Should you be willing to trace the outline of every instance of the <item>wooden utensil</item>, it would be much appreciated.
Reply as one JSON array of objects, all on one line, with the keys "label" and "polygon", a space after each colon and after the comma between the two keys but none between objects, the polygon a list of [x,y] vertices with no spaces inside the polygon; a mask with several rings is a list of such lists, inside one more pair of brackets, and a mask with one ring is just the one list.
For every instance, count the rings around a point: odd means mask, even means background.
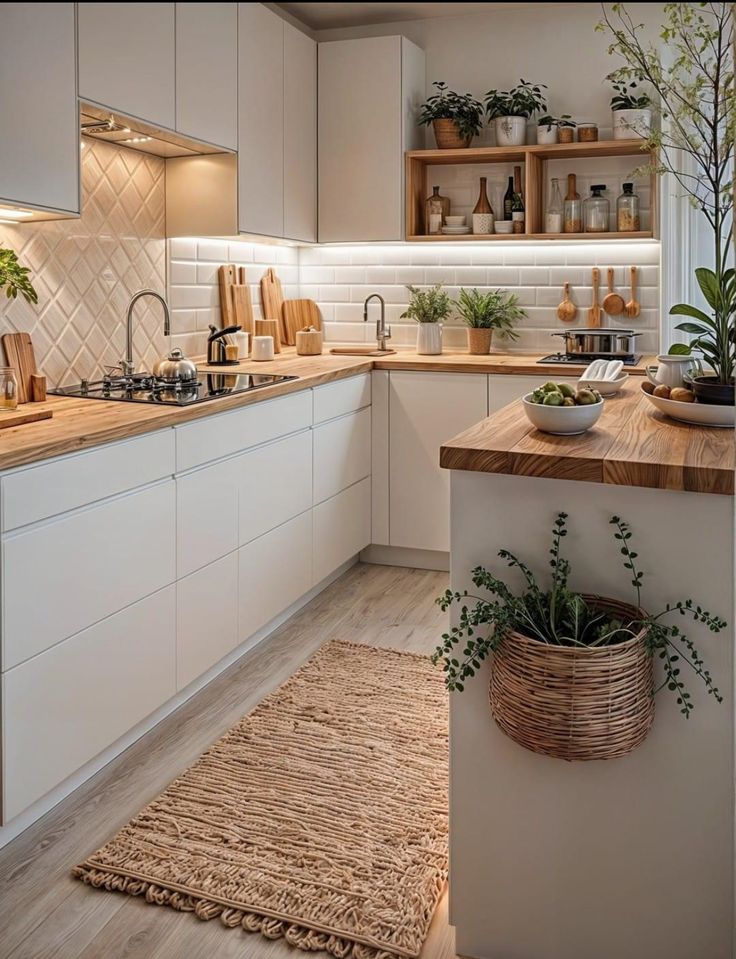
[{"label": "wooden utensil", "polygon": [[282,337],[285,333],[282,318],[282,307],[284,300],[282,285],[274,270],[270,267],[261,279],[260,284],[263,319],[273,319],[278,320]]},{"label": "wooden utensil", "polygon": [[570,283],[565,281],[564,288],[564,296],[562,301],[557,308],[557,316],[560,321],[566,323],[570,323],[577,316],[577,308],[570,298]]},{"label": "wooden utensil", "polygon": [[233,287],[236,283],[236,267],[231,264],[221,265],[218,271],[221,317],[221,325],[223,329],[229,326],[235,325],[235,312],[232,291]]},{"label": "wooden utensil", "polygon": [[600,272],[598,268],[593,268],[592,273],[593,299],[592,305],[587,314],[588,327],[601,327],[601,309],[599,303],[599,290]]},{"label": "wooden utensil", "polygon": [[313,326],[317,331],[322,331],[322,320],[319,308],[313,300],[309,299],[285,300],[282,307],[282,313],[284,336],[284,342],[289,345],[296,345],[296,332]]},{"label": "wooden utensil", "polygon": [[2,335],[2,342],[5,352],[8,366],[14,369],[18,386],[18,403],[25,403],[30,401],[32,396],[31,389],[31,377],[37,373],[36,363],[31,338],[27,332]]},{"label": "wooden utensil", "polygon": [[608,267],[608,292],[603,301],[603,310],[608,314],[612,316],[617,316],[621,314],[625,311],[626,307],[624,300],[620,295],[614,292],[614,268]]},{"label": "wooden utensil", "polygon": [[274,341],[274,349],[275,353],[281,353],[281,345],[280,324],[277,319],[256,319],[254,322],[255,331],[254,329],[255,336],[271,336]]},{"label": "wooden utensil", "polygon": [[28,423],[44,420],[52,418],[53,414],[52,410],[46,409],[35,410],[29,409],[19,410],[14,412],[0,413],[0,430],[1,430]]},{"label": "wooden utensil", "polygon": [[232,287],[232,291],[234,310],[234,323],[240,326],[243,332],[254,335],[254,321],[250,289],[246,279],[246,271],[244,267],[238,268],[238,283]]},{"label": "wooden utensil", "polygon": [[628,318],[636,318],[640,315],[641,309],[639,301],[636,299],[637,289],[637,266],[630,266],[631,298],[625,305],[625,313]]}]

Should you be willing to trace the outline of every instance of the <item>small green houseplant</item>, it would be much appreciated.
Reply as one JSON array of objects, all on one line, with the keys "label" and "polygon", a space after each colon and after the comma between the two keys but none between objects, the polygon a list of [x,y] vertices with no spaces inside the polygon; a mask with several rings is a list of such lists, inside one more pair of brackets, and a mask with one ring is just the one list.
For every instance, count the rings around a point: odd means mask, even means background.
[{"label": "small green houseplant", "polygon": [[421,289],[410,285],[406,286],[410,294],[409,303],[406,310],[401,315],[402,319],[414,319],[417,323],[417,353],[424,355],[434,355],[442,353],[442,322],[448,318],[452,310],[452,302],[449,296],[442,288],[440,283],[426,289]]},{"label": "small green houseplant", "polygon": [[498,289],[485,292],[475,289],[461,289],[455,305],[457,312],[467,327],[469,353],[473,355],[484,355],[490,352],[494,329],[503,339],[518,340],[518,334],[514,328],[515,324],[527,314],[518,305],[518,296],[509,292]]},{"label": "small green houseplant", "polygon": [[612,114],[613,139],[622,139],[639,138],[646,139],[650,136],[652,122],[651,97],[640,89],[641,77],[635,77],[629,82],[624,78],[619,78],[615,71],[610,77],[614,93],[610,102]]},{"label": "small green houseplant", "polygon": [[458,94],[448,88],[446,82],[436,81],[432,83],[438,92],[428,98],[419,111],[418,122],[422,125],[432,125],[438,149],[468,148],[472,140],[480,132],[483,122],[483,105],[469,94]]},{"label": "small green houseplant", "polygon": [[[491,674],[491,710],[502,731],[529,749],[568,759],[613,758],[628,753],[644,740],[653,719],[653,695],[664,687],[675,695],[682,714],[688,718],[694,706],[682,675],[683,667],[690,669],[719,703],[722,698],[691,639],[667,617],[688,617],[718,633],[728,624],[689,599],[668,604],[658,614],[645,613],[641,607],[643,573],[638,567],[630,526],[615,515],[610,521],[636,596],[633,605],[573,591],[569,584],[571,566],[562,554],[562,542],[567,533],[567,514],[560,512],[555,521],[550,552],[551,581],[546,589],[526,564],[504,548],[497,554],[522,576],[523,588],[515,589],[480,565],[472,571],[472,582],[484,595],[447,591],[437,601],[444,611],[459,603],[459,621],[445,634],[432,659],[443,665],[447,690],[462,692],[488,655],[494,653]],[[658,688],[654,686],[653,661],[655,655],[662,661],[664,677]]]},{"label": "small green houseplant", "polygon": [[546,114],[538,118],[537,123],[537,144],[548,144],[558,142],[558,138],[560,129],[568,129],[572,130],[576,125],[570,115],[564,114],[558,118],[548,114]]},{"label": "small green houseplant", "polygon": [[7,298],[16,299],[19,292],[26,301],[34,304],[38,302],[38,295],[29,278],[30,270],[20,265],[16,254],[13,250],[0,248],[0,289],[5,288]]},{"label": "small green houseplant", "polygon": [[514,146],[523,145],[526,140],[526,121],[535,114],[544,112],[547,107],[545,95],[546,85],[535,85],[522,78],[517,86],[508,91],[490,90],[485,96],[485,108],[488,120],[494,122],[497,146]]}]

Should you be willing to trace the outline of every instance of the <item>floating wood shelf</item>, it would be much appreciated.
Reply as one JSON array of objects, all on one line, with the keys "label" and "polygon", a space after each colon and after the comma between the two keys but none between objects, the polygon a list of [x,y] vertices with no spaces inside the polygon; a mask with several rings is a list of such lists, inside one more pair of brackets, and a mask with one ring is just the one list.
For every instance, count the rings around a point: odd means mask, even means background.
[{"label": "floating wood shelf", "polygon": [[[628,156],[640,157],[643,164],[653,156],[640,139],[542,145],[534,144],[515,147],[473,147],[465,149],[408,151],[406,156],[406,240],[413,241],[453,242],[462,241],[585,240],[591,242],[630,239],[647,239],[656,237],[656,201],[655,176],[652,174],[652,205],[651,214],[652,230],[627,233],[546,234],[541,232],[543,221],[544,184],[546,177],[546,161],[558,159],[590,159]],[[523,164],[527,234],[459,235],[425,235],[424,230],[424,204],[428,195],[427,168],[440,165],[496,164]]]}]

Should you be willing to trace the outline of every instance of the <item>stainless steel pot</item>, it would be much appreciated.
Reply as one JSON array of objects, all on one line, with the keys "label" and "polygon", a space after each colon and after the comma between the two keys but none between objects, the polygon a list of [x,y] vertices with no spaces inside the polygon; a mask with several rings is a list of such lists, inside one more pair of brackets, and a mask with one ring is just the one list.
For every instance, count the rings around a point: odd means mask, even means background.
[{"label": "stainless steel pot", "polygon": [[642,334],[638,331],[603,328],[587,328],[551,334],[564,338],[567,354],[603,355],[629,356],[634,354],[636,337]]},{"label": "stainless steel pot", "polygon": [[173,348],[167,357],[157,361],[153,369],[153,375],[164,381],[174,384],[196,381],[197,377],[197,368],[195,362],[185,357],[180,348]]}]

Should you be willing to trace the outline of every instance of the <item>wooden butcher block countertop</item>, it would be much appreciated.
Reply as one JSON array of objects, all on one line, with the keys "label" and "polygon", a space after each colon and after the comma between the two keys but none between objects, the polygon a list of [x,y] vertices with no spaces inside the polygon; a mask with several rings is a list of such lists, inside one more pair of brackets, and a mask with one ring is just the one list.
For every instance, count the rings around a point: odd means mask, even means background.
[{"label": "wooden butcher block countertop", "polygon": [[602,416],[593,428],[579,436],[563,436],[547,434],[536,430],[526,417],[521,400],[516,401],[443,445],[440,454],[441,467],[452,469],[591,482],[606,484],[733,495],[736,454],[733,430],[693,426],[674,421],[657,411],[642,393],[639,382],[630,380],[618,395],[606,399]]},{"label": "wooden butcher block countertop", "polygon": [[[74,452],[237,408],[376,369],[482,373],[531,374],[546,378],[557,375],[575,376],[584,367],[535,365],[539,355],[493,353],[487,356],[471,356],[461,351],[450,351],[437,356],[421,356],[404,350],[385,357],[332,355],[327,352],[320,356],[300,357],[289,347],[272,362],[254,362],[246,359],[238,366],[214,369],[219,373],[255,372],[294,375],[299,379],[249,392],[224,397],[187,407],[165,406],[50,396],[44,404],[33,404],[33,409],[53,409],[53,418],[0,431],[0,469],[7,469]],[[641,364],[633,372],[644,372]]]}]

